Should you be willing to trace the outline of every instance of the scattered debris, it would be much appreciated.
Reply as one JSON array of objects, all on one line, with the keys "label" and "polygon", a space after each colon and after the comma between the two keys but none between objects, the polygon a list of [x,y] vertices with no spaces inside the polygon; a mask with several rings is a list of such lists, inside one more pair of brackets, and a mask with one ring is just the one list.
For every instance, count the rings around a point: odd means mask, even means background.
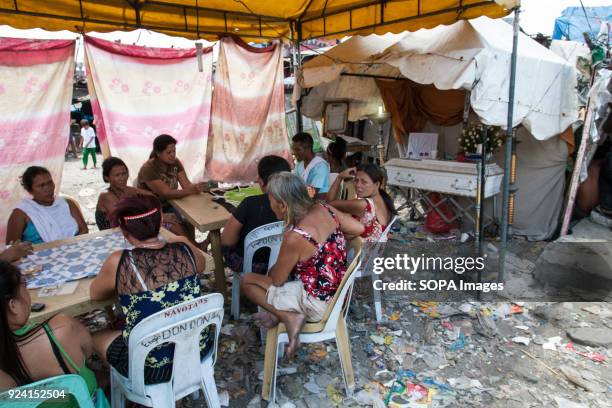
[{"label": "scattered debris", "polygon": [[559,408],[588,408],[588,406],[583,404],[576,403],[574,402],[561,397],[554,397],[554,399],[557,404]]},{"label": "scattered debris", "polygon": [[582,375],[575,370],[571,368],[566,366],[561,366],[560,370],[571,383],[576,385],[582,388],[587,391],[591,392],[602,393],[606,392],[606,387],[598,383],[594,382],[588,380],[583,378]]},{"label": "scattered debris", "polygon": [[329,384],[328,386],[327,384],[326,390],[327,396],[329,400],[333,405],[338,406],[343,400],[343,394],[338,391],[334,386],[333,384]]},{"label": "scattered debris", "polygon": [[229,406],[230,397],[229,396],[228,392],[225,390],[221,392],[219,392],[219,401],[221,406]]},{"label": "scattered debris", "polygon": [[557,350],[557,347],[562,344],[560,343],[562,342],[562,338],[558,336],[554,336],[556,337],[552,337],[548,338],[546,342],[542,344],[542,348],[544,349],[551,350]]},{"label": "scattered debris", "polygon": [[576,350],[573,344],[572,343],[568,343],[565,347],[565,349],[587,358],[593,361],[602,363],[606,361],[606,358],[602,353],[584,352]]},{"label": "scattered debris", "polygon": [[314,379],[314,377],[310,377],[310,380],[306,383],[304,384],[304,388],[305,388],[310,392],[314,394],[318,394],[320,391],[320,387],[319,387]]},{"label": "scattered debris", "polygon": [[454,378],[449,378],[448,381],[451,386],[455,389],[460,390],[465,390],[475,388],[483,388],[483,387],[479,380],[475,379],[471,379],[465,376]]},{"label": "scattered debris", "polygon": [[512,338],[512,341],[515,343],[523,344],[527,346],[530,344],[531,340],[531,338],[519,336]]}]

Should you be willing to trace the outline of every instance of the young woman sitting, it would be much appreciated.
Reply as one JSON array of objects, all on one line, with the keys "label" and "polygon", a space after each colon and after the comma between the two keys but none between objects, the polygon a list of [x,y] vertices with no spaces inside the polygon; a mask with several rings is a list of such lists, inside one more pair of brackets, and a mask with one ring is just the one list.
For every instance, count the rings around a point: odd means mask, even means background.
[{"label": "young woman sitting", "polygon": [[[207,187],[206,183],[191,183],[181,162],[176,155],[176,148],[177,140],[168,134],[163,134],[156,137],[153,142],[153,149],[150,155],[150,159],[143,164],[140,169],[138,175],[138,187],[142,189],[150,191],[158,197],[162,204],[163,212],[175,214],[182,224],[184,228],[188,231],[188,236],[194,244],[195,242],[195,230],[192,225],[184,221],[182,215],[167,201],[170,199],[176,199],[196,194],[207,191]],[[207,247],[206,241],[200,246],[204,249]]]},{"label": "young woman sitting", "polygon": [[67,238],[88,233],[88,227],[77,204],[72,200],[55,196],[55,185],[50,173],[46,168],[37,166],[30,166],[21,177],[21,184],[32,197],[22,200],[12,212],[8,220],[6,242],[8,244],[14,241],[26,241],[36,244]]},{"label": "young woman sitting", "polygon": [[[120,228],[126,240],[133,245],[134,249],[117,251],[110,255],[103,265],[101,271],[91,284],[90,295],[92,300],[108,299],[117,297],[126,317],[126,324],[123,332],[116,330],[106,330],[94,334],[94,347],[98,355],[123,375],[128,377],[128,348],[130,332],[141,320],[155,313],[201,295],[198,273],[203,272],[205,265],[204,255],[184,237],[177,237],[166,242],[158,238],[162,219],[160,202],[155,196],[139,196],[125,198],[117,203],[111,217]],[[167,345],[154,350],[145,361],[145,383],[150,384],[170,381],[172,371],[173,345]],[[203,330],[201,341],[202,356],[208,351],[212,344],[208,339],[208,330]]]},{"label": "young woman sitting", "polygon": [[[114,157],[108,157],[102,164],[103,180],[109,184],[108,190],[100,194],[95,213],[95,217],[97,225],[100,230],[110,229],[112,226],[109,216],[115,208],[117,204],[122,198],[133,197],[139,194],[146,195],[153,195],[148,191],[128,186],[129,171],[126,164],[120,158]],[[163,226],[175,234],[186,236],[187,232],[181,223],[174,214],[167,213],[163,215]]]},{"label": "young woman sitting", "polygon": [[[244,275],[241,284],[241,289],[250,300],[267,310],[253,316],[259,325],[269,328],[275,326],[280,321],[286,325],[289,338],[287,357],[292,359],[299,345],[299,333],[306,321],[316,322],[321,320],[347,269],[347,259],[345,234],[355,236],[363,233],[363,226],[352,218],[323,203],[315,203],[309,196],[305,182],[299,176],[286,172],[273,175],[269,180],[267,190],[271,207],[278,219],[282,219],[287,227],[276,264],[272,268],[267,276],[251,273]],[[289,282],[289,278],[292,273],[297,276],[297,280]]]},{"label": "young woman sitting", "polygon": [[143,164],[139,171],[138,178],[139,188],[153,192],[166,208],[168,199],[180,198],[206,191],[206,183],[191,183],[182,164],[176,155],[176,148],[177,140],[170,135],[162,134],[154,139],[153,146],[153,150],[148,161]]},{"label": "young woman sitting", "polygon": [[382,235],[386,227],[396,213],[392,199],[381,187],[384,181],[384,171],[375,164],[362,164],[354,168],[349,168],[340,173],[330,189],[329,197],[335,197],[339,189],[342,180],[348,180],[354,177],[354,185],[357,198],[353,199],[331,201],[330,205],[352,216],[364,225],[364,231],[361,236],[367,242],[376,242],[387,239]]},{"label": "young woman sitting", "polygon": [[12,388],[50,377],[66,374],[76,374],[84,378],[91,396],[96,391],[97,385],[95,374],[84,364],[91,355],[93,348],[92,338],[86,327],[70,316],[58,314],[42,324],[27,325],[30,314],[31,300],[25,281],[17,267],[9,263],[0,261],[0,356],[0,389]]}]

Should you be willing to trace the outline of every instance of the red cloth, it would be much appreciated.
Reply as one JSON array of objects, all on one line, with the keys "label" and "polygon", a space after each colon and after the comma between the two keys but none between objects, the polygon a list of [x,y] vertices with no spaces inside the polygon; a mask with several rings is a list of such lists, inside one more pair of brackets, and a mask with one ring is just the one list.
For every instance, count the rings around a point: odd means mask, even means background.
[{"label": "red cloth", "polygon": [[15,38],[0,38],[0,65],[13,67],[22,66],[30,66],[44,64],[48,64],[65,60],[74,54],[75,40],[42,40]]},{"label": "red cloth", "polygon": [[[425,227],[429,232],[436,233],[446,233],[453,229],[458,228],[458,221],[455,220],[448,224],[434,208],[427,214],[426,219]],[[446,203],[443,203],[436,208],[448,219],[452,219],[454,215],[452,211]],[[441,199],[437,193],[433,193],[429,196],[434,205],[439,203]]]}]

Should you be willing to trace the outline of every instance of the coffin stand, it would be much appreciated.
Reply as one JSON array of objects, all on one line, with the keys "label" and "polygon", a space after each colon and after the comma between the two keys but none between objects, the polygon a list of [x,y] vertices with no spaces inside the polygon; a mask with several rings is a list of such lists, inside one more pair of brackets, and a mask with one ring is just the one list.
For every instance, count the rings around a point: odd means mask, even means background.
[{"label": "coffin stand", "polygon": [[[385,165],[389,185],[398,187],[406,197],[406,203],[403,207],[410,206],[416,214],[424,216],[433,209],[443,218],[445,222],[450,223],[461,217],[465,217],[475,224],[475,219],[471,213],[476,204],[479,172],[478,163],[432,160],[390,159]],[[503,170],[496,164],[492,163],[486,166],[484,189],[484,198],[495,197],[500,193],[503,176]],[[454,215],[449,219],[439,208],[445,202],[453,211]],[[441,200],[434,204],[430,197],[433,192],[439,193]],[[465,197],[469,199],[459,201],[457,197]]]}]

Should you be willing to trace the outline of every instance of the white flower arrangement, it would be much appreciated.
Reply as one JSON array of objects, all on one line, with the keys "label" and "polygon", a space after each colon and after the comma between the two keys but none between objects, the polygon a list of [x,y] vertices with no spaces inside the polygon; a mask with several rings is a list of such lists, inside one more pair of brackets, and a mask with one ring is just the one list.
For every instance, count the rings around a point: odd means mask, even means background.
[{"label": "white flower arrangement", "polygon": [[504,139],[504,134],[502,128],[495,126],[488,126],[481,124],[475,124],[463,129],[461,136],[458,139],[461,151],[471,154],[476,153],[479,145],[483,144],[484,139],[486,136],[487,146],[486,152],[491,154],[495,152],[503,145]]}]

